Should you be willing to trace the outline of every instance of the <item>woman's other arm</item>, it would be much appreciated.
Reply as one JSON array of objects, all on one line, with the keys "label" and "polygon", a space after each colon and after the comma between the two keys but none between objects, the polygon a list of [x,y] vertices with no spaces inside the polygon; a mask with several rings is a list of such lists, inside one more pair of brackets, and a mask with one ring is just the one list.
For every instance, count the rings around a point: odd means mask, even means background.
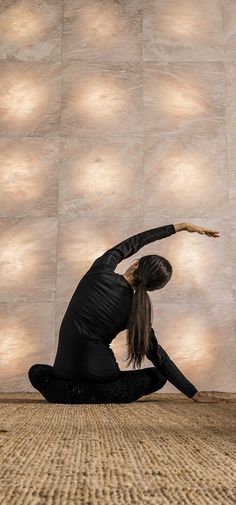
[{"label": "woman's other arm", "polygon": [[163,348],[158,342],[155,335],[153,328],[151,328],[150,337],[150,344],[149,351],[146,355],[149,359],[173,385],[188,397],[194,401],[200,403],[225,403],[230,402],[230,398],[219,397],[215,397],[206,393],[207,392],[198,391],[194,385],[189,381],[170,358],[169,356]]},{"label": "woman's other arm", "polygon": [[171,383],[179,390],[188,397],[192,398],[198,391],[194,385],[192,384],[171,359],[167,353],[163,348],[158,342],[153,328],[151,328],[149,350],[146,356]]}]

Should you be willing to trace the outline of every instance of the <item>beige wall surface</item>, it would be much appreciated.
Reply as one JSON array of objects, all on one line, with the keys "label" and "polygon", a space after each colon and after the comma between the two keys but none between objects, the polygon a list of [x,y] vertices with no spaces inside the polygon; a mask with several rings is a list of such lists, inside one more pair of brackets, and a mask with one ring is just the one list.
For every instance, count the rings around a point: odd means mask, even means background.
[{"label": "beige wall surface", "polygon": [[[153,325],[160,343],[181,370],[199,390],[236,391],[236,338],[235,334],[236,274],[235,262],[236,256],[236,6],[235,0],[119,0],[36,0],[3,0],[0,7],[0,265],[1,271],[0,296],[0,391],[33,391],[26,373],[33,363],[54,363],[60,325],[68,303],[79,281],[96,257],[120,241],[143,230],[171,223],[189,222],[219,231],[221,237],[216,239],[183,231],[147,246],[117,266],[117,273],[123,273],[134,260],[144,254],[155,253],[165,256],[173,266],[172,279],[164,289],[150,293],[154,311]],[[124,357],[126,331],[117,336],[111,345],[121,369],[125,369]],[[168,381],[161,392],[179,392]],[[146,359],[144,366],[153,365]]]}]

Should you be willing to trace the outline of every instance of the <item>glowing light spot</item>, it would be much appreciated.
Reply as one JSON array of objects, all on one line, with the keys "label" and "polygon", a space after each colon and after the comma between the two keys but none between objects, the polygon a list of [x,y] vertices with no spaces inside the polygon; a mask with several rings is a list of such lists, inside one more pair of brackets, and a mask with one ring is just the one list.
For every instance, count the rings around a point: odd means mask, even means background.
[{"label": "glowing light spot", "polygon": [[[32,168],[33,159],[27,159],[18,153],[12,155],[10,154],[8,159],[4,160],[1,160],[0,183],[4,189],[4,193],[7,193],[15,202],[20,201],[27,201],[35,199],[41,193],[42,183],[37,176],[33,167]],[[40,172],[38,168],[37,172]]]},{"label": "glowing light spot", "polygon": [[[184,313],[184,316],[180,314],[175,316],[175,340],[179,342],[179,347],[181,350],[180,355],[181,357],[191,361],[201,363],[201,370],[209,369],[209,365],[214,364],[215,356],[212,352],[212,345],[215,341],[215,335],[209,334],[206,321],[204,317],[196,316],[193,313],[189,314]],[[186,335],[183,335],[183,327],[186,325],[187,330]],[[166,330],[168,335],[168,322]],[[170,325],[169,330],[171,332],[171,327]]]},{"label": "glowing light spot", "polygon": [[79,22],[82,32],[80,33],[86,37],[86,41],[94,44],[94,37],[97,41],[100,39],[105,40],[109,39],[113,36],[116,36],[116,31],[118,27],[119,18],[115,14],[113,6],[106,5],[105,12],[101,10],[101,6],[97,5],[90,6],[85,10],[81,10]]},{"label": "glowing light spot", "polygon": [[105,192],[108,199],[110,194],[112,199],[115,197],[114,180],[116,180],[116,184],[119,188],[119,192],[122,187],[126,188],[129,180],[131,183],[132,176],[132,172],[127,169],[125,171],[124,161],[119,153],[113,149],[113,153],[103,150],[99,151],[87,155],[80,159],[79,163],[74,165],[72,173],[73,181],[73,187],[78,189],[80,192],[86,191],[86,195],[93,195],[99,197],[99,194]]},{"label": "glowing light spot", "polygon": [[40,343],[40,339],[33,341],[32,336],[34,329],[30,324],[25,324],[24,317],[23,318],[20,312],[19,314],[1,316],[1,324],[0,335],[1,347],[0,360],[1,372],[5,379],[9,376],[12,378],[12,374],[17,374],[22,368],[22,364],[27,357],[27,353],[35,353],[40,352],[41,345]]},{"label": "glowing light spot", "polygon": [[21,118],[25,116],[29,116],[36,108],[42,100],[42,95],[41,95],[39,87],[31,81],[25,81],[21,80],[23,81],[14,84],[10,87],[6,95],[6,99],[5,108],[9,115],[13,116],[16,118]]},{"label": "glowing light spot", "polygon": [[[209,185],[211,184],[212,176],[211,170],[206,170],[208,160],[206,155],[199,152],[193,152],[187,154],[183,153],[175,154],[173,156],[168,155],[166,159],[162,161],[162,165],[165,176],[158,184],[160,192],[163,185],[163,192],[167,186],[172,195],[179,205],[183,200],[187,203],[191,203],[191,205],[196,205],[201,202],[204,197],[204,194],[209,192]],[[159,168],[157,163],[156,173],[158,173]]]},{"label": "glowing light spot", "polygon": [[16,42],[22,45],[27,43],[34,39],[37,40],[45,34],[46,29],[49,20],[38,11],[30,10],[30,6],[23,3],[9,7],[1,16],[0,25],[0,31],[2,35],[2,38],[9,42]]},{"label": "glowing light spot", "polygon": [[205,11],[201,7],[199,4],[196,9],[196,7],[193,2],[189,8],[185,3],[183,7],[179,4],[178,6],[178,10],[173,10],[173,12],[169,9],[166,11],[156,12],[157,23],[156,24],[158,31],[165,32],[169,35],[173,33],[177,39],[178,38],[189,36],[196,39],[200,39],[203,38],[204,34],[208,35],[210,30],[208,18]]},{"label": "glowing light spot", "polygon": [[[28,329],[22,325],[17,324],[17,322],[13,322],[11,317],[1,318],[1,355],[5,357],[1,361],[1,368],[3,364],[9,365],[9,360],[16,358],[25,358],[25,347],[21,348],[18,343],[25,340],[25,336]],[[14,316],[15,320],[17,316]]]},{"label": "glowing light spot", "polygon": [[162,100],[159,102],[160,108],[163,112],[167,113],[171,116],[176,116],[189,117],[201,115],[206,111],[207,105],[203,100],[203,98],[199,90],[196,89],[196,85],[189,86],[184,82],[178,87],[175,83],[171,83],[165,82],[162,86],[160,93]]},{"label": "glowing light spot", "polygon": [[111,79],[104,81],[98,79],[97,83],[90,84],[88,81],[83,88],[76,92],[74,99],[74,102],[77,109],[87,117],[92,118],[101,119],[121,114],[127,105],[127,101],[128,99],[126,91],[118,87],[116,83],[113,83]]},{"label": "glowing light spot", "polygon": [[183,286],[184,282],[192,283],[196,287],[202,288],[205,284],[209,283],[210,277],[210,273],[209,269],[213,272],[215,267],[217,269],[217,257],[214,246],[208,242],[195,242],[194,247],[189,244],[189,241],[183,240],[175,249],[175,254],[176,262],[184,266],[184,279],[183,276],[183,272],[176,270],[175,273],[175,282],[178,284]]},{"label": "glowing light spot", "polygon": [[6,232],[6,244],[2,238],[0,253],[1,271],[1,278],[2,286],[4,285],[8,287],[11,283],[24,282],[27,278],[27,276],[38,278],[40,274],[40,267],[38,255],[39,253],[37,241],[33,240],[31,235],[26,231],[22,231],[21,233],[16,235],[15,237],[11,235],[9,240]]}]

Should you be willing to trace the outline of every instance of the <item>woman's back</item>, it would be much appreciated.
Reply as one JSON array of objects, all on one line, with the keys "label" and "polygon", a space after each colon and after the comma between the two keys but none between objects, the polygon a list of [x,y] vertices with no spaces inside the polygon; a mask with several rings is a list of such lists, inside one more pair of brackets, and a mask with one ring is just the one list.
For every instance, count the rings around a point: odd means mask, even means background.
[{"label": "woman's back", "polygon": [[70,305],[73,309],[74,317],[79,320],[82,320],[86,327],[89,334],[99,336],[104,342],[109,343],[121,331],[127,327],[128,318],[130,313],[133,295],[133,289],[126,279],[121,275],[98,266],[88,271],[83,277],[79,283],[70,301]]},{"label": "woman's back", "polygon": [[53,367],[55,373],[62,378],[84,377],[87,379],[96,380],[100,377],[111,377],[119,374],[119,368],[114,355],[109,345],[118,333],[126,328],[130,313],[133,295],[133,288],[123,276],[114,271],[120,261],[131,256],[146,244],[167,237],[175,232],[175,227],[171,224],[145,231],[128,238],[107,251],[103,255],[96,259],[87,272],[80,281],[72,296],[61,324],[56,357]]}]

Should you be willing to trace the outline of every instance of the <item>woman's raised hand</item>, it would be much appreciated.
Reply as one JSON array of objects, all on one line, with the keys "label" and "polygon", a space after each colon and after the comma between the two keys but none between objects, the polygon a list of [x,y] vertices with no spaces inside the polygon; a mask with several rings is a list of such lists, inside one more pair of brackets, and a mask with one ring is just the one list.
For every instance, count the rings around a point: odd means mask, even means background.
[{"label": "woman's raised hand", "polygon": [[191,232],[196,232],[200,234],[203,234],[214,237],[215,238],[219,238],[219,232],[217,231],[211,230],[211,229],[195,225],[190,223],[186,223],[185,226],[185,230]]}]

